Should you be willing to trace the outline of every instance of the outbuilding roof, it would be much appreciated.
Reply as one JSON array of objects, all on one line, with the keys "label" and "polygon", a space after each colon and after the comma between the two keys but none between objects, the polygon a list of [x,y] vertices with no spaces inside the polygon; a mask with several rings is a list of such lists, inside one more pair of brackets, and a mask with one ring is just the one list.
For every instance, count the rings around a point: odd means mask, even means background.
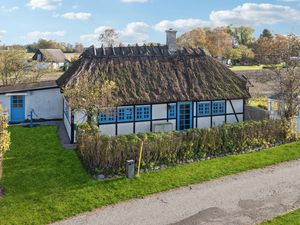
[{"label": "outbuilding roof", "polygon": [[4,86],[0,87],[0,94],[14,93],[30,91],[39,90],[45,89],[58,88],[58,86],[55,80],[51,80],[53,81],[45,81],[30,83],[22,83],[11,86]]},{"label": "outbuilding roof", "polygon": [[247,86],[247,80],[237,75],[224,65],[220,63],[201,49],[179,49],[175,52],[170,52],[167,46],[155,45],[145,46],[109,47],[96,48],[92,46],[84,51],[80,57],[57,81],[58,85],[63,88],[67,85],[71,85],[74,81],[88,72],[90,76],[102,76],[102,78],[115,81],[118,88],[118,96],[122,101],[123,104],[140,104],[152,102],[162,102],[183,101],[225,99],[250,98]]}]

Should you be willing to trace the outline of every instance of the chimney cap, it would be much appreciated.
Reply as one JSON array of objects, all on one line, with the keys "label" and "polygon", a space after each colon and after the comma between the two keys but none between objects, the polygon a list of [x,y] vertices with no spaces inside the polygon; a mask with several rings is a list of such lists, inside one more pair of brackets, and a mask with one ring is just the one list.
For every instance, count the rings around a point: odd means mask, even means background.
[{"label": "chimney cap", "polygon": [[172,28],[170,28],[165,31],[167,32],[176,32],[178,31]]}]

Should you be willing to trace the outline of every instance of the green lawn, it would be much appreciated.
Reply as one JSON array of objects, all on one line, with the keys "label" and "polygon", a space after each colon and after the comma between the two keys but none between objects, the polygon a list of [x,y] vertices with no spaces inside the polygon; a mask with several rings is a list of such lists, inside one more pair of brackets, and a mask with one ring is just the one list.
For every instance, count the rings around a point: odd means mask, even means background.
[{"label": "green lawn", "polygon": [[230,68],[231,70],[235,71],[239,71],[254,70],[261,70],[263,69],[263,65],[257,65],[253,66],[234,66]]},{"label": "green lawn", "polygon": [[300,209],[299,209],[285,215],[281,216],[278,217],[273,220],[260,224],[263,225],[300,225]]},{"label": "green lawn", "polygon": [[255,153],[227,157],[180,166],[144,174],[139,178],[132,180],[122,178],[115,180],[101,182],[93,179],[84,170],[74,151],[63,151],[56,136],[56,127],[49,127],[37,127],[32,129],[19,127],[11,127],[12,139],[11,150],[5,154],[4,169],[4,176],[0,184],[6,188],[7,195],[0,200],[0,224],[46,224],[90,210],[117,202],[140,197],[178,187],[201,182],[244,171],[300,158],[300,142],[294,143]]}]

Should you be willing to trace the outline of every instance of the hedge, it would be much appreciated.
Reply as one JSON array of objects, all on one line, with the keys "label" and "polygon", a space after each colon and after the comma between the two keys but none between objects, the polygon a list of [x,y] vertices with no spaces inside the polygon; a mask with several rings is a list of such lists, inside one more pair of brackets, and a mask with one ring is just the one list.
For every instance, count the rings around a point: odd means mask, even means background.
[{"label": "hedge", "polygon": [[2,162],[4,154],[9,148],[10,142],[10,135],[8,131],[7,130],[8,126],[7,119],[7,115],[2,112],[2,108],[0,104],[0,180],[2,176]]},{"label": "hedge", "polygon": [[83,127],[78,127],[78,148],[80,157],[84,165],[91,173],[109,175],[124,174],[126,160],[133,159],[138,162],[140,147],[143,140],[144,142],[142,161],[142,168],[152,168],[163,165],[173,165],[191,160],[197,160],[237,153],[263,148],[267,148],[275,144],[284,142],[283,131],[280,120],[265,120],[256,122],[246,122],[234,124],[226,124],[220,127],[204,129],[192,129],[181,132],[149,133],[143,134],[133,134],[122,136],[112,137],[90,132]]}]

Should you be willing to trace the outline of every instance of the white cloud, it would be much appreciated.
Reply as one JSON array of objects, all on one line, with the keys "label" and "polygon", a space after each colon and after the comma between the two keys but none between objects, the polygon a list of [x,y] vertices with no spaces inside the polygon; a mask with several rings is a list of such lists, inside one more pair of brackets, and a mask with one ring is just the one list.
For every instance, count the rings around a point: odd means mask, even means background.
[{"label": "white cloud", "polygon": [[[143,22],[133,22],[128,24],[127,24],[125,28],[124,29],[116,30],[116,32],[118,32],[120,37],[120,41],[124,44],[133,43],[139,43],[139,44],[143,43],[149,38],[148,31],[150,27],[149,25]],[[81,34],[80,38],[83,42],[96,45],[97,44],[99,35],[107,29],[112,29],[112,27],[108,26],[100,26],[94,30],[94,33],[82,35]]]},{"label": "white cloud", "polygon": [[163,32],[170,28],[172,28],[178,31],[182,32],[193,29],[194,28],[208,26],[211,24],[209,23],[211,22],[198,19],[194,19],[190,18],[191,19],[181,19],[170,21],[172,20],[165,20],[161,21],[152,27],[155,29],[155,30]]},{"label": "white cloud", "polygon": [[33,9],[38,9],[51,10],[55,9],[59,6],[62,5],[62,0],[30,0],[29,4],[28,2],[28,6],[29,6]]},{"label": "white cloud", "polygon": [[277,5],[269,4],[265,4],[245,3],[245,4],[238,6],[232,10],[228,10],[214,11],[210,14],[210,20],[216,25],[236,24],[237,25],[268,25],[285,22],[295,21],[299,21],[300,17],[300,12],[288,6]]},{"label": "white cloud", "polygon": [[144,3],[148,2],[148,0],[120,0],[124,3]]},{"label": "white cloud", "polygon": [[66,19],[73,20],[88,20],[90,19],[92,15],[91,13],[79,12],[77,13],[73,12],[69,12],[62,15],[62,17]]},{"label": "white cloud", "polygon": [[[3,38],[4,36],[7,32],[6,30],[0,30],[0,38]],[[1,40],[0,39],[0,41],[1,41]]]},{"label": "white cloud", "polygon": [[143,22],[133,22],[128,24],[127,24],[126,28],[120,31],[119,32],[122,40],[126,42],[137,43],[144,43],[149,37],[148,33],[149,25]]},{"label": "white cloud", "polygon": [[37,40],[41,38],[50,38],[61,37],[65,36],[65,31],[32,31],[34,32],[30,32],[25,35],[27,36],[23,36],[20,38],[26,39],[32,41]]},{"label": "white cloud", "polygon": [[2,11],[7,12],[12,12],[17,10],[20,8],[17,6],[7,7],[4,5],[3,4],[0,8]]},{"label": "white cloud", "polygon": [[[296,22],[300,21],[300,12],[288,6],[277,5],[269,4],[264,4],[246,3],[229,10],[212,11],[210,15],[208,20],[203,20],[195,18],[172,20],[163,20],[153,26],[155,30],[162,32],[170,28],[176,29],[180,32],[184,32],[192,29],[198,27],[211,27],[222,26],[231,24],[236,25],[247,25],[251,26],[258,25],[270,25],[280,23]],[[291,1],[289,0],[283,0],[286,1]]]}]

